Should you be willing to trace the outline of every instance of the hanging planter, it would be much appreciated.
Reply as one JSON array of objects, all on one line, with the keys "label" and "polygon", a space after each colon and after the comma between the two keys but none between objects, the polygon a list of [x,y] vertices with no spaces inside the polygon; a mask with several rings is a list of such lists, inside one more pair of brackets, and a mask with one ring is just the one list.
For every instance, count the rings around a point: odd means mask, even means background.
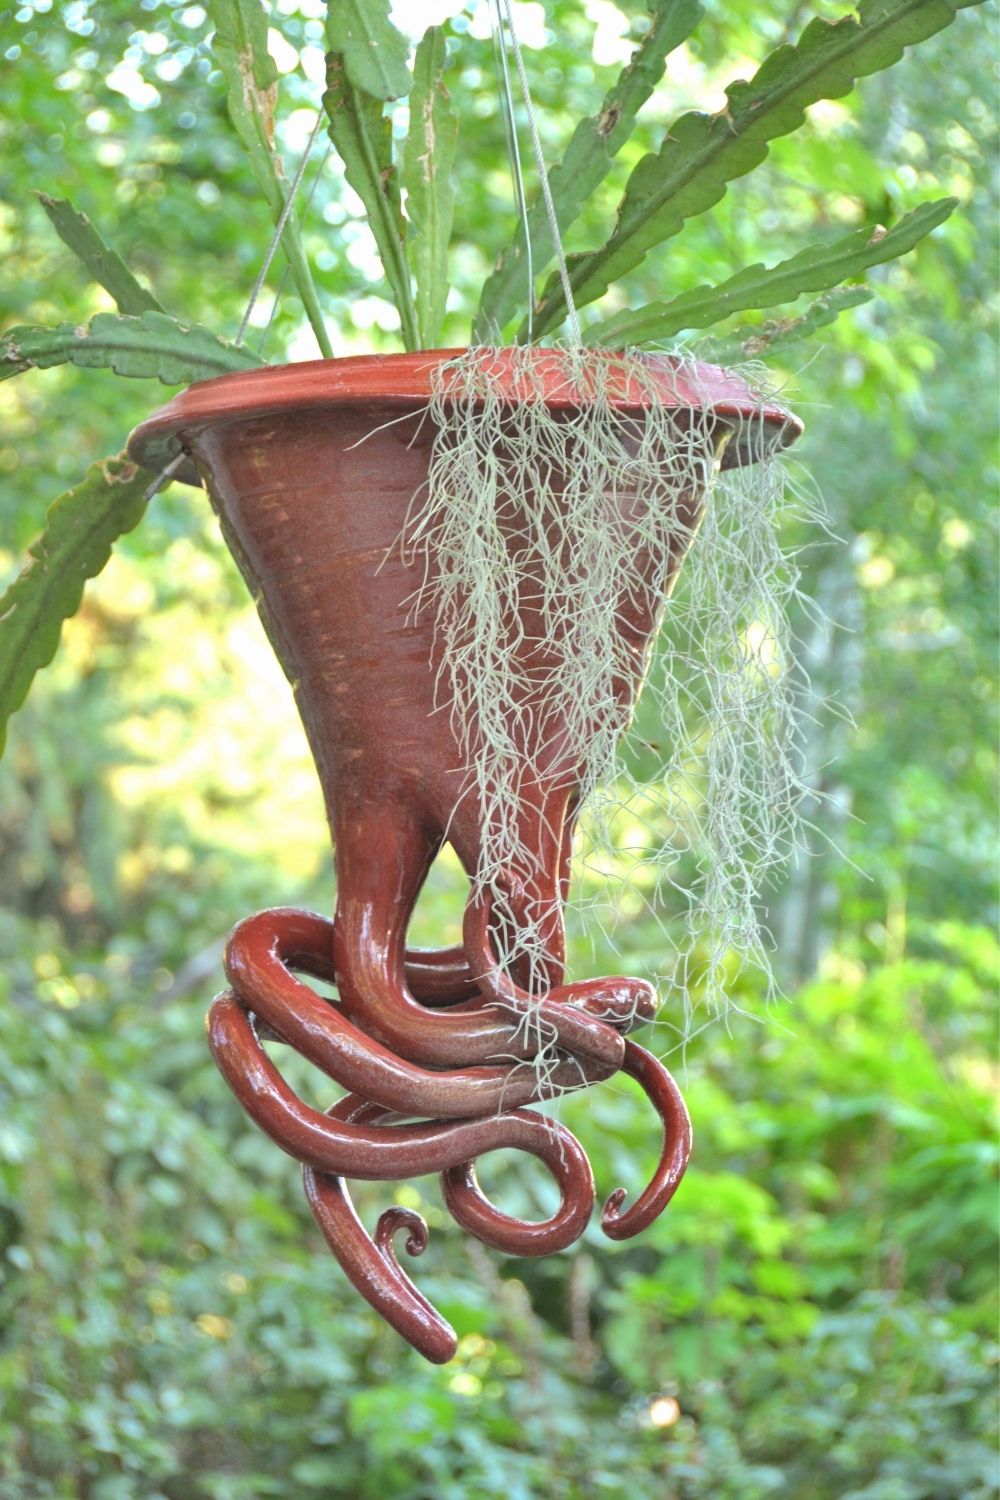
[{"label": "hanging planter", "polygon": [[[607,243],[566,259],[561,239],[594,195],[700,10],[656,0],[633,57],[594,115],[580,121],[559,164],[547,171],[508,0],[494,3],[501,101],[511,152],[519,224],[483,286],[469,350],[434,351],[446,319],[458,119],[444,83],[449,64],[446,30],[432,26],[413,53],[381,0],[327,9],[327,84],[321,116],[372,231],[408,353],[269,367],[243,344],[252,309],[278,246],[321,353],[332,347],[292,205],[321,121],[288,188],[274,139],[277,80],[259,0],[207,0],[230,114],[276,231],[235,342],[168,314],[68,200],[41,199],[58,234],[118,305],[84,323],[9,328],[0,347],[0,378],[64,363],[189,386],[53,505],[27,567],[0,602],[0,736],[93,577],[167,476],[204,483],[296,695],[326,800],[338,875],[335,920],[278,907],[241,921],[228,941],[228,989],[209,1013],[209,1044],[227,1080],[254,1121],[303,1165],[308,1198],[331,1247],[360,1292],[429,1359],[449,1359],[455,1335],[399,1268],[391,1241],[401,1228],[413,1254],[426,1244],[426,1225],[408,1209],[388,1209],[371,1238],[354,1215],[344,1179],[388,1180],[440,1170],[449,1211],[470,1233],[510,1254],[543,1254],[572,1243],[589,1220],[595,1189],[584,1152],[563,1127],[526,1107],[625,1071],[637,1079],[664,1123],[662,1158],[650,1183],[627,1209],[620,1188],[607,1198],[601,1225],[612,1238],[634,1235],[660,1213],[681,1179],[691,1140],[685,1108],[667,1070],[627,1034],[654,1013],[653,987],[631,978],[566,979],[564,923],[573,829],[609,775],[647,673],[668,596],[700,527],[682,619],[691,647],[670,645],[654,666],[665,750],[660,776],[693,819],[695,935],[714,931],[704,989],[720,998],[728,954],[760,961],[759,875],[787,852],[799,782],[792,760],[780,602],[796,585],[772,533],[782,487],[770,459],[800,432],[795,418],[736,374],[686,356],[642,353],[680,334],[727,324],[715,348],[759,355],[806,336],[871,294],[849,282],[910,249],[951,214],[955,199],[920,204],[889,229],[853,227],[772,265],[747,265],[719,283],[588,322],[578,317],[767,156],[768,142],[800,127],[811,104],[837,97],[952,20],[953,7],[922,0],[868,0],[835,24],[817,19],[728,91],[723,112],[683,114],[630,170]],[[561,1203],[550,1219],[533,1225],[500,1213],[478,1191],[474,1159],[502,1146],[537,1154],[557,1182]],[[407,925],[431,862],[450,842],[470,878],[462,944],[433,954],[406,949]],[[349,1092],[325,1114],[298,1098],[264,1048],[274,1039],[295,1049]],[[516,70],[533,145],[539,195],[526,202],[512,82]],[[731,315],[792,304],[808,293],[817,299],[781,322],[733,329]],[[396,159],[387,108],[409,97],[407,141]],[[690,697],[700,674],[711,732],[691,727]],[[737,481],[727,512],[708,498],[722,471]],[[695,796],[685,786],[694,759],[707,768]],[[328,999],[308,979],[337,987]]]},{"label": "hanging planter", "polygon": [[[495,754],[478,784],[469,776],[485,736],[468,700],[452,713],[440,701],[445,643],[440,614],[418,604],[440,579],[436,552],[413,535],[414,499],[427,494],[429,471],[453,450],[447,379],[456,351],[307,363],[228,376],[190,387],[132,433],[129,457],[155,472],[180,449],[194,460],[295,694],[319,773],[333,839],[338,889],[335,921],[281,908],[244,920],[230,937],[225,966],[232,989],[211,1008],[208,1038],[219,1067],[254,1122],[304,1166],[308,1197],[332,1249],[361,1293],[428,1359],[450,1359],[456,1337],[401,1271],[392,1252],[392,1232],[406,1228],[411,1252],[423,1248],[427,1230],[416,1214],[391,1209],[370,1239],[353,1214],[344,1181],[443,1172],[447,1207],[469,1232],[509,1254],[544,1254],[572,1243],[588,1222],[595,1190],[586,1157],[564,1128],[522,1107],[625,1070],[638,1080],[664,1121],[663,1150],[654,1179],[629,1210],[614,1192],[603,1211],[604,1232],[623,1239],[643,1229],[666,1205],[684,1170],[691,1140],[686,1112],[668,1072],[625,1034],[653,1012],[650,986],[621,977],[565,981],[563,915],[573,826],[587,750],[552,684],[560,652],[544,616],[546,557],[567,577],[612,535],[623,557],[604,648],[608,680],[582,709],[593,737],[617,733],[631,715],[665,597],[697,528],[717,465],[739,465],[791,441],[800,425],[781,407],[761,404],[740,379],[715,368],[652,356],[640,367],[611,355],[585,361],[586,387],[575,356],[541,350],[490,357],[489,395],[496,404],[495,464],[515,463],[527,405],[539,404],[569,457],[601,401],[601,477],[617,444],[623,482],[605,490],[588,534],[566,534],[566,506],[594,454],[578,450],[574,469],[492,499],[513,584],[492,645],[509,660],[504,724],[517,780],[505,790]],[[541,1156],[560,1186],[561,1207],[549,1221],[530,1225],[494,1210],[475,1187],[473,1160],[503,1145]],[[445,840],[452,842],[472,881],[462,946],[439,954],[406,950],[407,926],[429,867]],[[262,1046],[268,1036],[295,1048],[350,1093],[325,1116],[295,1096]],[[639,463],[667,477],[653,492],[627,479]],[[319,996],[297,973],[335,982],[337,1002]],[[457,461],[468,485],[488,479],[460,448]],[[443,426],[427,416],[433,399]]]}]

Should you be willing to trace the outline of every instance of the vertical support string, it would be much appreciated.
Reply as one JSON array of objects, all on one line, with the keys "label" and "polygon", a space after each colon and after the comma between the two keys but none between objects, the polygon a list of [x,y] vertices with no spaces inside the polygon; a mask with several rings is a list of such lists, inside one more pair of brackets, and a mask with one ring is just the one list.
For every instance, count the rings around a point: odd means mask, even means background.
[{"label": "vertical support string", "polygon": [[508,60],[501,0],[490,0],[494,56],[501,113],[503,119],[508,159],[512,179],[516,211],[522,226],[525,246],[529,343],[533,338],[534,270],[525,189],[514,112],[514,98]]},{"label": "vertical support string", "polygon": [[[277,250],[324,118],[323,110],[318,114],[276,225],[263,262],[251,292],[234,344],[238,347],[244,342],[250,318]],[[143,503],[148,503],[182,466],[186,455],[181,451],[159,473],[144,493]],[[279,287],[264,336],[266,338],[276,307],[281,288]],[[319,177],[319,173],[309,198],[310,203]]]},{"label": "vertical support string", "polygon": [[253,287],[235,342],[238,347],[243,343],[251,315],[276,252],[289,217],[316,139],[324,119],[324,113],[320,109],[313,127],[294,178],[287,193],[284,205],[260,270]]},{"label": "vertical support string", "polygon": [[[506,30],[515,62],[546,214],[548,220],[569,322],[569,342],[573,347],[582,344],[582,333],[567,264],[559,225],[551,193],[541,139],[533,106],[525,63],[514,20],[513,0],[492,0],[498,17],[501,4],[506,18]],[[528,218],[523,197],[523,183],[519,189],[516,182],[515,190],[520,196],[520,210],[526,246],[529,282],[528,315],[529,342],[533,341],[532,322],[534,291]],[[499,29],[504,67],[506,102],[513,131],[513,109],[509,73],[506,63],[506,45],[501,17]]]}]

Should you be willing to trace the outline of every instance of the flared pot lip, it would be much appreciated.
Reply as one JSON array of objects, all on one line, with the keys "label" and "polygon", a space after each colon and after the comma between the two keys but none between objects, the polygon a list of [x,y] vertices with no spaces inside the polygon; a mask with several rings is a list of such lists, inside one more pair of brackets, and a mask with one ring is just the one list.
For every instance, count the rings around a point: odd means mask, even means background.
[{"label": "flared pot lip", "polygon": [[[364,407],[400,413],[425,409],[433,393],[435,370],[467,352],[457,348],[396,354],[368,354],[273,365],[226,374],[188,386],[133,430],[126,446],[131,461],[157,473],[188,447],[197,434],[217,425],[290,413]],[[642,355],[648,376],[641,387],[629,379],[620,352],[588,349],[585,355],[607,361],[613,402],[623,410],[641,411],[655,400],[672,409],[712,410],[721,422],[731,423],[735,432],[724,453],[723,467],[741,466],[788,446],[800,436],[804,425],[791,411],[754,392],[738,372],[666,352]],[[483,350],[500,397],[515,402],[541,394],[551,410],[570,410],[580,406],[579,390],[568,385],[567,351],[553,348]],[[201,483],[193,462],[187,461],[175,476],[192,484]],[[524,356],[532,361],[531,391],[524,390]]]}]

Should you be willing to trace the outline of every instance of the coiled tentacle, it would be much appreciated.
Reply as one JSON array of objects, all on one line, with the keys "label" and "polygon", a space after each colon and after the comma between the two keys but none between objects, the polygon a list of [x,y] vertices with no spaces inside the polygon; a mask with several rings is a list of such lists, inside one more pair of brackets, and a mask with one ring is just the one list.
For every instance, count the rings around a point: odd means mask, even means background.
[{"label": "coiled tentacle", "polygon": [[272,1033],[307,1057],[336,1082],[370,1100],[412,1116],[464,1118],[512,1108],[611,1076],[616,1067],[564,1059],[538,1078],[530,1064],[509,1063],[432,1072],[399,1057],[347,1019],[333,1003],[318,994],[291,972],[291,964],[314,973],[327,967],[333,924],[312,914],[287,908],[266,910],[238,924],[229,937],[226,954],[226,972],[235,995]]},{"label": "coiled tentacle", "polygon": [[249,1016],[231,993],[225,992],[214,1001],[208,1016],[208,1040],[214,1059],[246,1112],[275,1143],[302,1163],[321,1170],[367,1180],[392,1180],[445,1170],[491,1150],[514,1147],[540,1157],[557,1177],[572,1137],[553,1121],[523,1109],[439,1123],[371,1127],[333,1119],[304,1103],[287,1084],[263,1048]]},{"label": "coiled tentacle", "polygon": [[[428,1241],[426,1222],[412,1210],[395,1206],[382,1213],[372,1237],[363,1229],[342,1176],[304,1166],[303,1177],[307,1199],[330,1248],[354,1286],[402,1337],[433,1363],[445,1363],[455,1353],[456,1334],[405,1273],[396,1257],[392,1237],[401,1230],[407,1230],[406,1250],[412,1255],[421,1255]],[[573,1137],[563,1134],[558,1155],[547,1161],[563,1195],[558,1210],[547,1220],[536,1224],[506,1215],[487,1200],[476,1183],[472,1161],[447,1170],[443,1177],[446,1204],[459,1224],[491,1246],[511,1255],[540,1255],[563,1249],[579,1237],[588,1222],[593,1202],[593,1183],[586,1157]],[[327,1110],[327,1117],[342,1123],[385,1127],[399,1119],[391,1112],[351,1095]]]},{"label": "coiled tentacle", "polygon": [[[415,1211],[395,1205],[381,1213],[373,1236],[368,1235],[355,1209],[343,1177],[303,1166],[303,1184],[312,1212],[333,1254],[356,1289],[395,1330],[432,1363],[446,1363],[453,1357],[457,1344],[456,1333],[409,1278],[397,1259],[392,1237],[401,1230],[407,1231],[406,1250],[412,1257],[421,1255],[429,1242],[426,1221]],[[383,1108],[350,1095],[327,1110],[327,1115],[347,1123],[377,1122],[390,1117]]]},{"label": "coiled tentacle", "polygon": [[[208,1017],[209,1042],[215,1061],[248,1114],[272,1140],[302,1164],[307,1197],[326,1240],[353,1284],[378,1312],[427,1359],[444,1363],[455,1351],[455,1333],[408,1277],[394,1254],[393,1235],[405,1229],[409,1253],[420,1255],[428,1239],[422,1218],[400,1207],[386,1211],[369,1237],[353,1208],[344,1179],[393,1180],[440,1171],[445,1204],[463,1229],[508,1255],[541,1255],[565,1248],[583,1232],[593,1206],[594,1184],[588,1160],[575,1138],[556,1123],[519,1105],[610,1076],[615,1067],[592,1057],[559,1054],[544,1071],[523,1060],[432,1070],[396,1055],[293,973],[293,967],[319,979],[344,983],[336,962],[336,926],[323,918],[289,908],[261,912],[236,926],[227,946],[226,967],[233,989],[216,998]],[[585,1010],[551,998],[561,990],[585,993],[590,1004],[604,1004],[622,1029],[648,1013],[648,987],[624,979],[550,990],[542,1013],[569,1011],[559,1041],[592,1027],[611,1035],[621,1048],[624,1071],[637,1079],[664,1122],[663,1151],[654,1177],[631,1208],[622,1213],[624,1189],[611,1194],[601,1224],[609,1236],[623,1240],[645,1228],[666,1205],[681,1179],[690,1149],[690,1124],[673,1078],[656,1059]],[[418,992],[440,1005],[440,1020],[475,1010],[479,1019],[494,1007],[481,1005],[484,992],[505,1007],[510,995],[538,1011],[540,1003],[506,975],[492,955],[488,902],[479,897],[469,902],[463,950],[399,955]],[[542,1159],[560,1190],[559,1208],[547,1219],[533,1224],[503,1213],[484,1196],[475,1177],[475,1158],[500,1147],[526,1151]],[[351,1092],[325,1113],[309,1106],[290,1088],[262,1045],[264,1035],[291,1046]],[[522,1046],[550,1047],[548,1036],[527,1034]],[[488,974],[475,973],[484,954],[490,961]]]},{"label": "coiled tentacle", "polygon": [[628,1211],[621,1212],[626,1195],[626,1189],[617,1189],[607,1199],[602,1213],[601,1226],[605,1234],[619,1241],[634,1236],[649,1226],[667,1206],[677,1189],[687,1167],[692,1145],[692,1131],[689,1115],[677,1085],[668,1071],[652,1054],[633,1042],[626,1040],[623,1070],[638,1081],[663,1122],[663,1143],[659,1163],[651,1181]]}]

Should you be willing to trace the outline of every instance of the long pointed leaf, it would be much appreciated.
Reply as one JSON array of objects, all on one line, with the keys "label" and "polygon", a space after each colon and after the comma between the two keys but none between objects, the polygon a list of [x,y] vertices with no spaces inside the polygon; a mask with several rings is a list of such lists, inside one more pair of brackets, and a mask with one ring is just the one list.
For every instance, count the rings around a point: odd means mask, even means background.
[{"label": "long pointed leaf", "polygon": [[91,465],[83,481],[57,498],[48,511],[44,531],[29,549],[29,562],[0,599],[0,754],[4,747],[7,723],[12,713],[23,703],[35,674],[50,662],[57,648],[63,621],[73,615],[79,606],[86,580],[99,573],[109,558],[115,539],[135,526],[144,512],[144,495],[151,478],[121,455]]},{"label": "long pointed leaf", "polygon": [[139,283],[117,252],[105,242],[88,217],[74,208],[68,199],[57,200],[39,191],[37,197],[59,236],[86,268],[93,279],[109,292],[122,314],[139,315],[149,310],[164,311],[157,299]]},{"label": "long pointed leaf", "polygon": [[[205,0],[216,30],[211,47],[224,77],[229,115],[246,151],[259,188],[264,197],[273,220],[277,225],[285,206],[287,190],[281,161],[274,144],[274,121],[278,82],[277,69],[267,50],[267,18],[259,0]],[[298,292],[324,358],[332,357],[332,351],[293,211],[286,220],[281,242]]]},{"label": "long pointed leaf", "polygon": [[388,0],[328,0],[325,28],[327,49],[342,57],[347,79],[354,87],[385,102],[410,93],[411,81],[407,62],[409,43],[390,21]]},{"label": "long pointed leaf", "polygon": [[420,346],[405,249],[406,227],[402,212],[399,183],[392,159],[391,123],[384,113],[383,100],[355,87],[347,78],[341,57],[331,52],[327,56],[327,89],[323,96],[330,136],[343,162],[348,183],[362,200],[400,318],[405,347],[412,351]]},{"label": "long pointed leaf", "polygon": [[810,304],[802,314],[796,317],[770,321],[742,327],[723,337],[699,341],[695,351],[699,359],[725,365],[743,360],[768,357],[808,337],[819,329],[832,323],[846,310],[873,300],[875,293],[867,287],[839,287],[828,292]]},{"label": "long pointed leaf", "polygon": [[[596,115],[583,119],[577,126],[562,159],[549,173],[549,186],[560,231],[564,233],[607,174],[618,151],[630,135],[638,113],[663,76],[666,57],[691,34],[704,10],[699,0],[653,0],[651,24]],[[473,342],[495,341],[504,327],[524,304],[528,294],[524,225],[519,223],[513,242],[504,250],[484,287],[473,328]],[[551,226],[540,194],[529,211],[527,231],[532,250],[533,276],[543,271],[554,253]]]},{"label": "long pointed leaf", "polygon": [[53,328],[27,326],[13,327],[0,336],[0,381],[35,367],[42,369],[69,362],[83,368],[108,368],[123,376],[160,379],[164,384],[187,384],[229,372],[259,367],[264,362],[245,348],[230,344],[199,325],[184,326],[161,312],[148,312],[139,317],[102,313],[95,316],[88,325],[61,324]]},{"label": "long pointed leaf", "polygon": [[419,346],[425,349],[436,347],[445,315],[448,285],[447,256],[454,210],[453,168],[459,124],[443,81],[446,53],[444,31],[438,26],[427,30],[415,54],[413,87],[410,96],[410,125],[402,161],[402,176],[407,195],[407,213],[411,224],[407,240],[416,286],[415,306]]},{"label": "long pointed leaf", "polygon": [[[615,232],[601,249],[572,259],[571,278],[575,301],[581,306],[594,300],[642,261],[649,250],[678,233],[687,218],[710,208],[725,194],[729,182],[753,169],[766,157],[770,141],[801,126],[807,108],[818,100],[839,98],[851,91],[857,79],[891,66],[907,48],[949,25],[959,8],[982,0],[861,0],[857,13],[831,23],[818,18],[809,23],[797,44],[782,46],[767,58],[751,81],[735,81],[726,91],[727,107],[715,116],[693,111],[669,126],[659,153],[645,156],[635,167],[618,210]],[[547,286],[534,321],[533,336],[538,337],[563,320],[566,305],[556,277]],[[518,337],[527,338],[527,325],[522,324]]]},{"label": "long pointed leaf", "polygon": [[710,326],[737,312],[770,307],[793,301],[806,292],[826,291],[849,278],[860,276],[869,268],[909,252],[925,235],[949,217],[958,200],[951,197],[919,206],[888,231],[861,229],[826,245],[813,245],[769,269],[760,263],[746,268],[717,286],[702,285],[665,303],[657,303],[607,319],[590,331],[586,340],[589,344],[634,346],[664,340],[683,330]]}]

